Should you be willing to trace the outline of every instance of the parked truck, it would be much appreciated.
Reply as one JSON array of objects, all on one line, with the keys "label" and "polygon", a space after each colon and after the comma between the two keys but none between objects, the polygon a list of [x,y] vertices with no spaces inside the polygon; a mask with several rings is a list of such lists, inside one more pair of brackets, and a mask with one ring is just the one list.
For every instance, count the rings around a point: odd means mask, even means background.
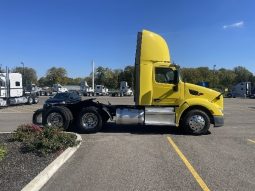
[{"label": "parked truck", "polygon": [[42,96],[51,96],[53,93],[53,89],[51,87],[45,86],[43,87],[41,87],[39,91],[39,95]]},{"label": "parked truck", "polygon": [[88,85],[87,81],[83,81],[82,83],[81,81],[80,89],[84,97],[85,96],[93,96],[94,95],[94,91],[93,88]]},{"label": "parked truck", "polygon": [[0,73],[0,107],[4,107],[12,105],[27,104],[37,104],[39,101],[38,97],[35,92],[27,92],[23,89],[22,80],[22,75],[19,73],[9,73],[9,69],[5,70],[8,72],[4,73]]},{"label": "parked truck", "polygon": [[127,82],[125,81],[121,81],[120,84],[120,95],[123,96],[132,96],[133,94],[133,92],[131,88],[129,87]]},{"label": "parked truck", "polygon": [[55,93],[62,92],[67,92],[68,90],[68,89],[64,87],[60,84],[53,84],[52,88],[53,92],[57,92]]},{"label": "parked truck", "polygon": [[108,95],[108,88],[107,88],[103,85],[96,85],[95,90],[91,87],[88,85],[86,81],[85,81],[81,83],[80,89],[83,95],[86,96],[103,96]]},{"label": "parked truck", "polygon": [[95,92],[93,93],[97,96],[104,96],[108,95],[108,88],[107,88],[103,85],[96,85]]},{"label": "parked truck", "polygon": [[28,93],[35,94],[38,96],[40,95],[41,88],[39,87],[35,84],[31,83],[32,84],[27,84],[24,88],[25,94],[30,94]]},{"label": "parked truck", "polygon": [[232,89],[227,95],[227,97],[231,97],[235,98],[238,97],[247,98],[252,96],[252,86],[251,82],[241,82],[232,87]]},{"label": "parked truck", "polygon": [[46,102],[41,110],[36,112],[33,117],[35,122],[41,120],[43,125],[51,127],[61,127],[66,129],[72,127],[71,123],[75,123],[80,130],[86,133],[96,132],[100,130],[105,123],[109,120],[115,121],[118,125],[124,124],[135,125],[159,125],[176,126],[181,128],[190,133],[197,134],[206,134],[211,124],[215,127],[223,126],[224,122],[223,113],[223,97],[221,93],[210,89],[189,83],[185,83],[181,80],[177,65],[173,64],[170,59],[169,49],[164,39],[160,36],[144,29],[143,31],[138,33],[136,50],[135,67],[135,94],[134,99],[135,105],[117,105],[105,104],[89,99],[81,101],[67,102],[64,101]]},{"label": "parked truck", "polygon": [[122,81],[120,82],[120,86],[119,90],[112,90],[108,91],[108,93],[110,96],[117,97],[122,96],[120,97],[125,96],[132,96],[133,94],[133,92],[131,88],[129,87],[127,82],[126,81]]}]

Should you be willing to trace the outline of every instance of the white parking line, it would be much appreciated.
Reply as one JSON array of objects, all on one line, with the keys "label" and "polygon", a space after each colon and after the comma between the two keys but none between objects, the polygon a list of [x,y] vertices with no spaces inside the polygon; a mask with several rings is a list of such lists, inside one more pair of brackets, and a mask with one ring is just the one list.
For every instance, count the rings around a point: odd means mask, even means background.
[{"label": "white parking line", "polygon": [[253,143],[255,143],[255,141],[254,141],[250,139],[247,140]]}]

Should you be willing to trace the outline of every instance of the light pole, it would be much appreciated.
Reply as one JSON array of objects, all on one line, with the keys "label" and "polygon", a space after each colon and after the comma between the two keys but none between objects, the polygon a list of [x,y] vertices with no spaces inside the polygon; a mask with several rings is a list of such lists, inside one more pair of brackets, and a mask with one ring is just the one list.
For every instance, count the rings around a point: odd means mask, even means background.
[{"label": "light pole", "polygon": [[94,89],[95,85],[94,83],[95,79],[94,80],[95,76],[94,78],[95,73],[94,75],[95,71],[94,67],[95,65],[94,60],[92,60],[92,88],[94,93]]},{"label": "light pole", "polygon": [[213,65],[213,86],[215,89],[215,75],[216,71],[215,73],[216,65]]},{"label": "light pole", "polygon": [[[23,67],[23,71],[22,74],[23,72],[22,76],[23,80],[24,78],[24,63],[22,61],[21,64]],[[24,85],[24,80],[23,82],[23,87]]]},{"label": "light pole", "polygon": [[23,67],[23,78],[24,76],[24,63],[22,61],[21,64]]}]

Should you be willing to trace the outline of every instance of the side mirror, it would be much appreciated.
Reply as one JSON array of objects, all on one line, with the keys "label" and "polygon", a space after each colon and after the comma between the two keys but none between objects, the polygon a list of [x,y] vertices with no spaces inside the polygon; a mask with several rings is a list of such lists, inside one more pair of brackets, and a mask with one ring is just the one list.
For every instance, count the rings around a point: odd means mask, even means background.
[{"label": "side mirror", "polygon": [[174,72],[174,82],[173,91],[177,92],[178,90],[179,76],[179,72],[180,71],[176,70]]},{"label": "side mirror", "polygon": [[173,91],[177,92],[178,90],[178,84],[175,84],[173,87]]},{"label": "side mirror", "polygon": [[180,71],[176,70],[174,72],[174,84],[176,84],[176,86],[179,82],[179,72]]}]

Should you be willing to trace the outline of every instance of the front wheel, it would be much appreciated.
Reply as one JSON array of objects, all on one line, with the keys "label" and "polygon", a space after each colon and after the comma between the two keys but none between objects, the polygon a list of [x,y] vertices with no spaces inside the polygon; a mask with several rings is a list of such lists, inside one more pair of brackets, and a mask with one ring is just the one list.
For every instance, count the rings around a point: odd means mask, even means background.
[{"label": "front wheel", "polygon": [[102,118],[96,107],[87,107],[89,108],[84,108],[80,113],[77,122],[78,127],[82,132],[87,133],[94,133],[99,131],[102,127]]},{"label": "front wheel", "polygon": [[187,133],[189,133],[193,134],[198,135],[206,134],[208,131],[210,127],[210,119],[209,117],[204,111],[200,110],[191,110],[185,115],[182,121],[182,126]]}]

